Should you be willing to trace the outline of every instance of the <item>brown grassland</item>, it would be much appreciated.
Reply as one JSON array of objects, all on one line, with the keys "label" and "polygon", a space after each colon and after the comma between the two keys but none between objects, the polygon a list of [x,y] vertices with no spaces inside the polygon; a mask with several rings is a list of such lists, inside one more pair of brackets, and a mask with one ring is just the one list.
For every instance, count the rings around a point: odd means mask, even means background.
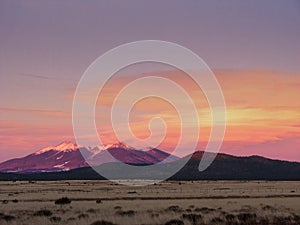
[{"label": "brown grassland", "polygon": [[300,224],[300,182],[244,181],[171,181],[143,187],[130,187],[107,181],[21,181],[11,182],[2,181],[0,185],[0,224],[17,225],[40,225],[53,224],[76,225],[94,225],[125,224],[132,225],[149,224],[170,225],[219,224],[235,225],[244,224],[279,224]]}]

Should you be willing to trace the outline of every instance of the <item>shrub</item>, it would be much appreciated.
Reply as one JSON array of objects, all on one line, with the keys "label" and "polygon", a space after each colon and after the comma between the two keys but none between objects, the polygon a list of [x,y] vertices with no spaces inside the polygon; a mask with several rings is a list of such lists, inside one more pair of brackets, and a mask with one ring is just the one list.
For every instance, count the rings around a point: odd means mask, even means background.
[{"label": "shrub", "polygon": [[221,224],[222,222],[222,225],[224,221],[222,221],[224,220],[219,217],[216,217],[212,219],[211,222],[214,223]]},{"label": "shrub", "polygon": [[292,218],[289,216],[277,216],[273,218],[273,224],[278,225],[276,224],[280,225],[278,224],[283,225],[287,225],[291,224],[291,222]]},{"label": "shrub", "polygon": [[242,213],[247,213],[251,212],[255,210],[252,206],[248,205],[244,205],[244,207],[243,205],[239,211]]},{"label": "shrub", "polygon": [[77,218],[72,217],[70,217],[66,220],[71,221],[77,220],[75,219]]},{"label": "shrub", "polygon": [[171,206],[169,206],[166,210],[166,211],[181,212],[183,211],[179,206],[175,205]]},{"label": "shrub", "polygon": [[294,221],[299,223],[300,225],[300,216],[296,214],[294,214],[293,217]]},{"label": "shrub", "polygon": [[91,208],[86,211],[89,213],[96,213],[96,210],[92,208]]},{"label": "shrub", "polygon": [[207,213],[216,211],[216,209],[212,208],[203,207],[201,208],[195,208],[195,210],[193,211],[198,212]]},{"label": "shrub", "polygon": [[171,220],[165,223],[165,225],[184,225],[184,222],[182,220],[174,219],[172,220]]},{"label": "shrub", "polygon": [[159,213],[151,213],[151,217],[154,218],[155,217],[159,217]]},{"label": "shrub", "polygon": [[87,214],[81,213],[83,214],[79,214],[78,217],[80,219],[88,218],[90,216]]},{"label": "shrub", "polygon": [[71,202],[71,200],[69,198],[65,197],[58,199],[55,201],[55,204],[61,205],[70,204]]},{"label": "shrub", "polygon": [[47,217],[52,215],[52,212],[49,210],[43,209],[45,210],[40,210],[34,213],[34,216],[46,216]]},{"label": "shrub", "polygon": [[237,216],[240,221],[247,222],[254,222],[256,220],[256,216],[257,217],[255,213],[241,213],[237,215]]},{"label": "shrub", "polygon": [[271,224],[268,218],[260,218],[258,224],[268,225]]},{"label": "shrub", "polygon": [[203,220],[202,219],[202,215],[196,214],[184,214],[183,213],[182,218],[188,220],[193,224],[199,224],[199,221]]},{"label": "shrub", "polygon": [[116,212],[117,215],[124,216],[134,216],[136,212],[132,210],[124,211],[120,210]]},{"label": "shrub", "polygon": [[265,210],[269,210],[273,211],[277,209],[269,205],[264,205],[266,206],[262,206],[262,209]]},{"label": "shrub", "polygon": [[54,217],[56,216],[50,218],[51,223],[52,222],[56,222],[54,223],[59,222],[61,221],[61,217]]},{"label": "shrub", "polygon": [[14,216],[10,215],[2,215],[1,218],[2,219],[8,222],[13,220],[16,218]]},{"label": "shrub", "polygon": [[225,216],[226,220],[229,221],[234,221],[236,218],[236,216],[232,214],[229,214]]},{"label": "shrub", "polygon": [[116,225],[113,223],[108,221],[102,220],[100,221],[96,221],[91,224],[92,225]]}]

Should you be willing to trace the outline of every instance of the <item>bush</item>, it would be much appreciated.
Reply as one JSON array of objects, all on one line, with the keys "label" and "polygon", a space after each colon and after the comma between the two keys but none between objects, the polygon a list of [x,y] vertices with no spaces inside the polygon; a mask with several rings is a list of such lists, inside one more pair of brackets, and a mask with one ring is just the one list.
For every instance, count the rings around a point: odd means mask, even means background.
[{"label": "bush", "polygon": [[271,224],[268,218],[260,218],[259,221],[258,225],[259,224],[267,225]]},{"label": "bush", "polygon": [[294,221],[299,223],[300,225],[300,216],[296,214],[294,214],[293,217]]},{"label": "bush", "polygon": [[184,214],[183,213],[182,218],[188,220],[193,224],[199,224],[199,221],[203,220],[202,219],[202,215],[196,214]]},{"label": "bush", "polygon": [[46,216],[47,217],[52,215],[52,212],[49,210],[43,209],[45,210],[40,210],[34,213],[34,216]]},{"label": "bush", "polygon": [[232,214],[229,214],[225,216],[226,220],[232,222],[230,221],[234,221],[236,217],[236,216]]},{"label": "bush", "polygon": [[50,218],[51,223],[52,222],[56,222],[54,223],[59,222],[61,221],[61,217],[54,217],[56,216]]},{"label": "bush", "polygon": [[257,216],[256,215],[255,213],[240,213],[242,214],[238,214],[237,216],[240,221],[247,222],[253,222],[255,221]]},{"label": "bush", "polygon": [[214,223],[221,224],[222,222],[222,225],[224,221],[222,221],[224,220],[218,217],[216,217],[212,219],[211,222]]},{"label": "bush", "polygon": [[72,217],[70,217],[66,220],[71,221],[77,220],[75,219],[77,218]]},{"label": "bush", "polygon": [[14,216],[8,215],[2,215],[1,218],[2,219],[8,222],[13,220],[16,218]]},{"label": "bush", "polygon": [[88,218],[90,216],[87,214],[79,214],[78,217],[80,219]]},{"label": "bush", "polygon": [[151,213],[151,217],[154,218],[155,217],[159,217],[159,213]]},{"label": "bush", "polygon": [[171,220],[165,223],[165,225],[184,225],[184,222],[182,220],[174,219],[172,220]]},{"label": "bush", "polygon": [[96,221],[91,224],[92,225],[116,225],[113,223],[108,221],[102,220],[100,221]]},{"label": "bush", "polygon": [[277,209],[269,205],[264,205],[266,206],[262,206],[263,211],[264,210],[269,210],[274,211]]},{"label": "bush", "polygon": [[166,211],[181,212],[183,211],[179,206],[175,205],[171,206],[169,206],[166,210]]},{"label": "bush", "polygon": [[212,208],[203,207],[201,208],[197,208],[193,211],[198,212],[206,213],[207,215],[207,213],[216,211],[216,209]]},{"label": "bush", "polygon": [[116,212],[117,215],[124,216],[134,216],[136,212],[132,210],[124,211],[120,210]]},{"label": "bush", "polygon": [[91,208],[86,211],[89,213],[96,213],[96,210],[92,208]]},{"label": "bush", "polygon": [[276,224],[280,225],[278,224],[283,225],[287,225],[291,224],[291,222],[292,218],[289,216],[277,216],[273,218],[273,224],[278,225]]},{"label": "bush", "polygon": [[58,199],[55,201],[55,204],[61,205],[70,204],[71,202],[71,200],[69,198],[65,197]]}]

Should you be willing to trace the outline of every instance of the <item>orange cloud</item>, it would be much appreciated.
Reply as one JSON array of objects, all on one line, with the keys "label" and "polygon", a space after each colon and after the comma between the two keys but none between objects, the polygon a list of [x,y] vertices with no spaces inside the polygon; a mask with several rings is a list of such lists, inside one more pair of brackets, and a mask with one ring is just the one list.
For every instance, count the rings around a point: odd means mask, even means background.
[{"label": "orange cloud", "polygon": [[[288,137],[290,132],[299,131],[299,127],[294,126],[300,123],[300,103],[297,99],[300,94],[300,80],[299,75],[268,70],[216,70],[215,73],[223,91],[227,107],[227,130],[224,142],[232,142],[233,141],[242,143],[245,142],[259,143],[277,140]],[[145,137],[149,134],[148,123],[153,116],[159,116],[163,117],[170,128],[168,130],[173,138],[165,141],[170,145],[174,147],[180,126],[176,111],[161,100],[152,98],[142,101],[133,108],[131,118],[131,128],[138,137]],[[182,72],[174,71],[151,73],[151,75],[160,76],[171,79],[182,87],[190,94],[197,108],[201,124],[201,128],[200,141],[207,141],[210,133],[211,117],[207,101],[204,95],[194,82]],[[98,108],[104,107],[109,109],[118,93],[125,85],[138,78],[138,76],[127,76],[120,78],[112,78],[102,91],[99,97]],[[106,121],[105,126],[113,134],[110,124],[110,113],[100,113],[99,120]],[[183,98],[181,107],[184,107],[185,103]],[[124,101],[124,105],[129,104]]]},{"label": "orange cloud", "polygon": [[[222,150],[231,153],[243,154],[243,149],[249,149],[248,153],[260,152],[259,148],[263,146],[267,149],[266,145],[273,146],[275,141],[294,149],[294,155],[299,149],[295,140],[300,137],[300,103],[298,99],[300,95],[300,75],[296,74],[269,70],[214,70],[223,92],[227,107],[227,129]],[[1,148],[8,148],[12,145],[21,151],[24,145],[27,149],[31,148],[32,137],[35,137],[36,146],[46,145],[47,139],[58,142],[65,138],[72,139],[71,106],[63,111],[56,110],[5,108],[0,108],[1,118],[0,124],[1,138]],[[150,133],[148,125],[152,117],[161,117],[165,120],[167,127],[167,134],[160,148],[172,150],[178,141],[180,133],[180,120],[178,114],[172,105],[159,98],[146,98],[134,105],[130,115],[130,126],[134,134],[140,138],[147,138]],[[111,106],[119,91],[127,84],[142,76],[138,75],[112,77],[99,95],[96,112],[96,120],[99,135],[103,141],[108,143],[117,141],[110,120]],[[204,149],[210,134],[211,118],[208,102],[204,95],[195,82],[182,72],[178,71],[159,72],[142,74],[144,76],[160,76],[174,81],[188,92],[197,109],[200,122],[199,148]],[[184,108],[186,103],[185,99],[178,99],[179,107]],[[81,100],[89,102],[91,96],[87,93]],[[192,117],[189,122],[190,126],[196,126],[195,121]],[[73,92],[68,95],[69,102],[73,100]],[[185,140],[187,147],[190,140]],[[9,138],[14,135],[15,141]],[[127,105],[126,99],[122,104]],[[150,83],[148,85],[160,85]],[[284,140],[290,140],[289,144]],[[65,95],[66,91],[60,94]],[[51,108],[51,102],[48,107]]]}]

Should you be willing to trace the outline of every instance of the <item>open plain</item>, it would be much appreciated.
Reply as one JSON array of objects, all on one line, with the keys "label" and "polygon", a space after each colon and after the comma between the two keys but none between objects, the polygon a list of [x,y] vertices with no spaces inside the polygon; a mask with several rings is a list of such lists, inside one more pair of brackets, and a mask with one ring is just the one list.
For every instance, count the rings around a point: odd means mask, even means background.
[{"label": "open plain", "polygon": [[167,181],[149,186],[139,187],[126,186],[108,181],[13,181],[6,182],[2,181],[0,185],[0,224],[28,225],[33,224],[41,225],[46,224],[84,225],[125,224],[131,225],[148,224],[164,224],[168,225],[177,224],[233,224],[300,224],[300,182],[276,181]]}]

